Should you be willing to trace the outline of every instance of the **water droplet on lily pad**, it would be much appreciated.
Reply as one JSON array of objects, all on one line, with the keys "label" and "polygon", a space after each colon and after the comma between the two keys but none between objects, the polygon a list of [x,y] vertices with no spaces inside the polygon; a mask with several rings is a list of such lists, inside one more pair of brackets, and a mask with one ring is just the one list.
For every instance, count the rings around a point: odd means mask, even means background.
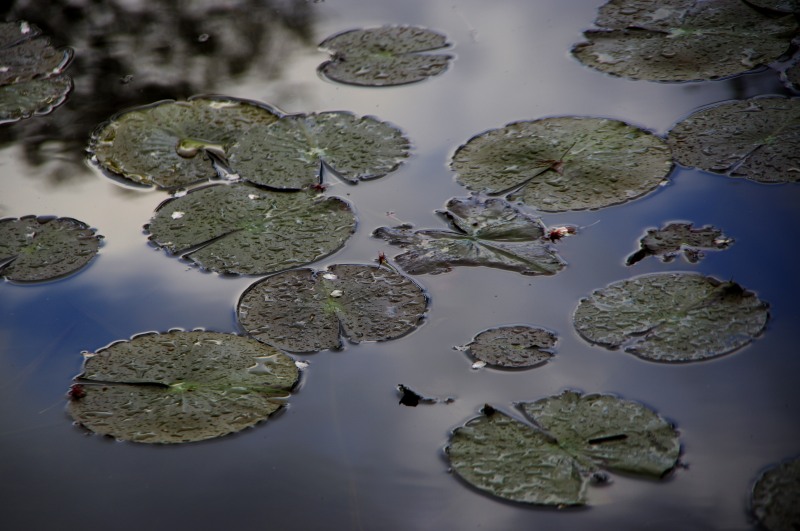
[{"label": "water droplet on lily pad", "polygon": [[523,325],[514,325],[494,328],[482,332],[475,336],[472,342],[456,349],[466,351],[473,358],[491,365],[507,368],[528,368],[538,366],[548,362],[554,355],[553,351],[557,341],[557,336],[553,332],[540,328]]},{"label": "water droplet on lily pad", "polygon": [[696,228],[690,223],[671,223],[660,229],[649,229],[640,242],[641,249],[628,257],[626,261],[626,265],[632,265],[649,256],[659,256],[663,262],[670,262],[681,253],[690,263],[697,263],[703,256],[703,250],[720,250],[725,249],[733,243],[732,239],[725,236],[720,229],[710,226]]},{"label": "water droplet on lily pad", "polygon": [[800,528],[800,458],[795,458],[769,468],[762,472],[754,485],[751,495],[751,509],[758,523],[765,529],[772,531],[795,530]]},{"label": "water droplet on lily pad", "polygon": [[201,331],[172,331],[167,333],[150,333],[137,336],[130,340],[117,342],[86,356],[82,373],[76,378],[81,392],[70,391],[68,409],[75,421],[95,433],[135,442],[150,443],[180,443],[204,440],[237,432],[261,422],[283,407],[299,378],[299,372],[292,358],[274,348],[251,339],[230,334]]}]

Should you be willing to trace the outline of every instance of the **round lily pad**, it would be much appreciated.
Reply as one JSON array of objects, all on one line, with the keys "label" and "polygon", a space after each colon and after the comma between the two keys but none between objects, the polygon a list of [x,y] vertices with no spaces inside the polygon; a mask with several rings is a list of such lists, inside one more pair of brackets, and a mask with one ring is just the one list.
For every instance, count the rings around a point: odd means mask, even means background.
[{"label": "round lily pad", "polygon": [[298,269],[280,273],[254,283],[242,295],[237,306],[237,316],[242,329],[254,338],[282,349],[294,352],[312,352],[341,347],[341,334],[353,342],[391,340],[406,334],[418,327],[427,309],[427,298],[422,289],[410,279],[386,267],[338,264],[330,266],[326,270]]},{"label": "round lily pad", "polygon": [[529,422],[522,422],[489,406],[483,409],[482,416],[472,419],[453,431],[445,451],[454,472],[471,485],[494,496],[517,502],[544,505],[565,506],[586,504],[586,488],[591,481],[607,481],[603,469],[654,478],[662,477],[677,464],[680,453],[680,443],[674,426],[656,413],[639,403],[604,394],[584,394],[574,391],[566,392],[536,401],[516,404]]},{"label": "round lily pad", "polygon": [[152,242],[172,254],[179,254],[204,269],[229,274],[263,275],[310,263],[329,255],[342,247],[355,230],[356,221],[350,205],[342,199],[306,193],[291,194],[260,189],[244,184],[216,184],[197,189],[161,204],[147,227]]},{"label": "round lily pad", "polygon": [[96,433],[134,442],[151,443],[180,443],[204,440],[237,432],[261,422],[282,407],[299,378],[299,372],[292,358],[272,347],[242,336],[202,331],[173,331],[166,333],[151,333],[138,336],[129,341],[121,341],[86,356],[82,373],[70,390],[68,410],[77,423]]},{"label": "round lily pad", "polygon": [[800,458],[796,458],[769,468],[762,473],[754,485],[751,495],[751,508],[756,519],[763,528],[772,531],[795,530],[800,528]]},{"label": "round lily pad", "polygon": [[556,117],[529,121],[515,122],[498,129],[490,130],[472,138],[455,152],[451,164],[459,182],[471,190],[492,194],[507,194],[508,199],[517,200],[543,211],[554,212],[600,208],[628,201],[650,192],[662,182],[672,168],[672,156],[669,148],[662,139],[642,129],[611,119],[576,117]]},{"label": "round lily pad", "polygon": [[99,249],[102,236],[95,234],[95,230],[82,222],[71,218],[39,217],[31,215],[18,218],[8,218],[0,220],[0,275],[11,281],[20,282],[32,282],[50,280],[71,274],[86,266],[96,255]]},{"label": "round lily pad", "polygon": [[90,138],[89,151],[102,169],[138,184],[165,189],[174,189],[214,178],[217,173],[210,156],[225,157],[230,146],[249,128],[256,124],[269,124],[278,119],[278,112],[266,105],[247,100],[218,96],[197,96],[185,101],[164,101],[123,111],[98,127]]},{"label": "round lily pad", "polygon": [[713,278],[691,273],[661,273],[641,276],[617,282],[596,291],[581,301],[574,315],[574,324],[579,334],[588,341],[612,349],[618,348],[647,360],[665,362],[691,362],[717,357],[731,352],[746,345],[762,332],[768,319],[768,304],[759,300],[757,296],[731,281],[723,282]]},{"label": "round lily pad", "polygon": [[382,177],[398,168],[408,155],[410,143],[402,132],[394,126],[370,116],[360,117],[348,112],[338,111],[284,116],[273,124],[257,126],[243,133],[230,150],[229,159],[230,165],[245,179],[254,183],[278,189],[297,190],[320,183],[323,166],[350,183]]},{"label": "round lily pad", "polygon": [[603,5],[595,22],[599,28],[583,32],[587,41],[575,45],[571,51],[581,62],[600,71],[629,78],[656,81],[682,81],[714,79],[734,75],[774,61],[788,51],[792,36],[797,29],[797,23],[792,15],[780,17],[769,16],[740,1],[700,2],[693,0],[612,0]]},{"label": "round lily pad", "polygon": [[393,86],[417,82],[444,72],[447,68],[452,57],[446,54],[426,53],[448,47],[445,36],[425,28],[405,26],[385,26],[378,28],[351,30],[332,36],[321,43],[320,48],[331,53],[332,59],[319,66],[320,74],[334,81],[348,84],[366,86]]},{"label": "round lily pad", "polygon": [[697,167],[706,171],[724,174],[733,177],[742,177],[762,183],[800,182],[800,98],[767,97],[729,102],[702,109],[675,125],[668,134],[667,140],[673,151],[677,162],[683,165]]},{"label": "round lily pad", "polygon": [[547,362],[554,356],[553,351],[557,341],[557,336],[553,332],[540,328],[520,325],[493,328],[482,332],[475,336],[473,341],[462,347],[456,348],[467,351],[471,356],[488,364],[508,368],[527,368],[541,365]]}]

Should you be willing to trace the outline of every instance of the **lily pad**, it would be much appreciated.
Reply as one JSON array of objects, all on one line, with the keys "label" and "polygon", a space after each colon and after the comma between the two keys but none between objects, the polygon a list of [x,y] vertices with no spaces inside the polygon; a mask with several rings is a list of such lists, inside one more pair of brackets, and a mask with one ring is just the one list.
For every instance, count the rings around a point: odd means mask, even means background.
[{"label": "lily pad", "polygon": [[150,234],[150,240],[172,254],[179,254],[204,269],[229,274],[263,275],[310,263],[329,255],[342,247],[355,230],[356,221],[350,205],[342,199],[304,193],[290,194],[259,189],[245,184],[216,184],[197,189],[161,204],[146,229]]},{"label": "lily pad", "polygon": [[703,256],[703,250],[720,250],[725,249],[732,244],[733,240],[724,236],[721,230],[711,226],[696,228],[690,223],[671,223],[660,229],[649,229],[640,242],[641,249],[629,257],[626,262],[627,265],[632,265],[649,256],[659,256],[663,262],[670,262],[677,256],[682,253],[686,260],[692,263],[698,262]]},{"label": "lily pad", "polygon": [[760,525],[765,529],[772,531],[785,531],[800,529],[800,458],[796,458],[769,468],[762,473],[754,485],[751,495],[751,505],[753,514]]},{"label": "lily pad", "polygon": [[397,169],[408,155],[410,141],[394,126],[370,116],[360,117],[348,112],[339,111],[285,116],[272,124],[256,126],[245,132],[230,149],[229,163],[242,177],[254,183],[278,189],[297,190],[320,183],[322,168],[327,168],[346,181],[353,183],[363,180],[379,178]]},{"label": "lily pad", "polygon": [[660,478],[677,465],[680,452],[680,443],[674,426],[656,413],[639,403],[604,394],[584,394],[574,391],[566,391],[562,394],[535,401],[516,404],[531,424],[522,422],[489,406],[483,409],[482,416],[469,420],[465,425],[454,430],[445,451],[453,470],[468,483],[485,492],[511,501],[543,505],[566,506],[587,504],[586,491],[590,481],[607,481],[604,470],[647,477]]},{"label": "lily pad", "polygon": [[405,26],[386,26],[378,28],[353,30],[334,35],[321,43],[320,48],[331,53],[332,59],[319,66],[320,74],[334,81],[348,84],[366,86],[393,86],[417,82],[444,72],[452,59],[451,55],[424,53],[444,48],[448,46],[445,36],[425,28]]},{"label": "lily pad", "polygon": [[742,177],[762,183],[800,182],[800,98],[767,97],[728,102],[698,111],[674,126],[668,135],[667,140],[680,164],[734,177]]},{"label": "lily pad", "polygon": [[593,293],[581,301],[574,315],[574,324],[579,334],[588,341],[612,349],[621,348],[625,351],[650,361],[671,362],[686,362],[703,360],[727,354],[748,344],[765,329],[768,318],[768,304],[759,300],[757,296],[731,281],[723,282],[713,278],[691,273],[662,273],[642,276],[614,283]]},{"label": "lily pad", "polygon": [[25,21],[0,22],[0,92],[0,123],[12,122],[35,115],[47,114],[65,101],[72,88],[71,78],[63,73],[71,61],[73,53],[70,48],[56,49],[50,44],[49,40],[41,36],[41,30]]},{"label": "lily pad", "polygon": [[231,145],[248,129],[256,124],[270,124],[278,119],[278,112],[266,105],[247,100],[218,96],[197,96],[185,101],[164,101],[123,111],[98,127],[90,138],[89,151],[99,166],[109,172],[138,184],[165,189],[175,189],[211,179],[218,176],[211,157],[224,158]]},{"label": "lily pad", "polygon": [[761,8],[783,13],[795,13],[800,12],[800,1],[796,0],[744,0],[748,3],[754,6]]},{"label": "lily pad", "polygon": [[599,28],[583,32],[587,41],[575,45],[571,51],[581,62],[600,71],[629,78],[656,81],[685,81],[714,79],[734,75],[774,61],[788,50],[798,25],[793,16],[773,17],[764,14],[741,1],[710,2],[694,0],[611,0],[601,7],[595,23]]},{"label": "lily pad", "polygon": [[783,76],[785,80],[793,90],[800,91],[800,62],[795,62],[789,66],[784,73]]},{"label": "lily pad", "polygon": [[283,272],[254,283],[242,295],[237,306],[237,316],[242,329],[254,338],[282,349],[294,352],[311,352],[342,347],[341,334],[353,342],[390,340],[409,333],[418,326],[427,310],[427,298],[421,288],[411,280],[386,267],[338,264],[329,267],[324,271],[299,269]]},{"label": "lily pad", "polygon": [[97,254],[102,236],[95,234],[95,230],[82,222],[71,218],[60,218],[30,215],[19,218],[8,218],[0,220],[0,275],[11,281],[20,282],[32,282],[50,280],[71,274],[86,266]]},{"label": "lily pad", "polygon": [[554,355],[553,350],[557,341],[557,336],[553,332],[540,328],[520,325],[493,328],[480,332],[469,344],[456,348],[467,352],[474,358],[491,365],[509,368],[527,368],[541,365],[549,361]]},{"label": "lily pad", "polygon": [[299,372],[292,358],[272,347],[242,336],[202,331],[173,331],[166,333],[150,333],[138,336],[129,341],[120,341],[85,357],[83,371],[70,391],[69,412],[78,423],[95,433],[135,442],[150,443],[180,443],[204,440],[230,434],[255,425],[282,408],[299,378]]},{"label": "lily pad", "polygon": [[439,213],[450,224],[451,230],[438,229],[414,230],[408,225],[402,225],[394,228],[382,227],[375,230],[372,235],[406,250],[394,260],[409,274],[437,274],[450,271],[456,265],[493,267],[519,272],[526,275],[553,275],[564,267],[565,263],[545,239],[546,229],[539,219],[527,215],[500,198],[482,199],[476,196],[468,198],[452,198],[446,205],[447,210]]},{"label": "lily pad", "polygon": [[543,211],[552,212],[600,208],[629,201],[653,190],[664,180],[672,167],[672,157],[669,148],[662,139],[642,129],[611,119],[577,117],[555,117],[511,123],[502,128],[490,130],[472,138],[455,152],[451,164],[459,183],[472,190],[496,195],[507,194],[508,199],[517,200]]}]

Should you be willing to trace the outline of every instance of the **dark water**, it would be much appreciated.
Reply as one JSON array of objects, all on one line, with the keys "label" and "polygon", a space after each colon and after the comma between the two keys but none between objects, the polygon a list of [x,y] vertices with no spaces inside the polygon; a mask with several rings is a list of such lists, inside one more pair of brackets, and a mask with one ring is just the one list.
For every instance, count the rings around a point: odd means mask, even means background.
[{"label": "dark water", "polygon": [[[262,100],[291,112],[342,110],[374,115],[399,125],[415,143],[413,158],[397,172],[381,180],[352,186],[334,182],[327,192],[349,198],[359,214],[359,231],[343,250],[321,263],[371,263],[381,250],[391,257],[395,251],[369,235],[375,227],[407,221],[420,228],[441,226],[434,213],[450,198],[466,195],[446,166],[454,150],[474,134],[518,120],[565,114],[602,116],[625,120],[662,134],[693,110],[710,103],[762,94],[788,94],[774,70],[706,83],[660,84],[613,78],[583,67],[567,53],[593,19],[602,0],[445,0],[278,2],[230,2],[242,9],[212,12],[200,2],[131,2],[80,8],[81,3],[19,2],[6,16],[34,21],[60,44],[75,47],[75,90],[67,104],[50,115],[0,128],[0,218],[33,214],[77,217],[106,237],[99,258],[77,275],[37,286],[0,285],[0,527],[4,529],[218,529],[570,529],[750,529],[746,502],[752,481],[764,466],[800,453],[800,423],[796,241],[800,185],[762,185],[696,171],[675,170],[666,186],[635,202],[598,211],[543,216],[546,225],[575,224],[587,228],[558,244],[569,268],[552,278],[531,278],[500,270],[460,268],[446,275],[417,277],[430,294],[432,307],[421,329],[399,340],[300,357],[310,362],[303,385],[283,415],[235,436],[177,447],[135,445],[83,434],[66,414],[64,394],[81,365],[81,354],[142,332],[175,328],[237,332],[233,304],[253,278],[223,278],[198,271],[149,247],[141,229],[165,194],[130,190],[105,178],[81,160],[89,129],[112,113],[130,105],[211,92]],[[590,509],[557,511],[503,503],[474,491],[449,474],[442,452],[450,430],[476,414],[485,402],[509,411],[513,402],[539,399],[567,388],[613,393],[646,403],[678,425],[688,467],[659,482],[615,476],[612,486],[590,489]],[[744,349],[713,361],[676,366],[656,364],[588,345],[574,333],[570,318],[580,298],[609,283],[638,273],[687,269],[738,282],[772,305],[766,334]],[[423,25],[447,34],[457,58],[447,73],[418,85],[380,89],[354,88],[320,80],[314,68],[327,57],[315,45],[334,32],[389,23]],[[545,367],[523,372],[474,371],[463,354],[452,349],[486,328],[512,323],[536,324],[559,332],[558,356]],[[675,220],[716,225],[737,243],[694,264],[647,259],[630,269],[623,264],[645,230]],[[427,395],[455,396],[455,403],[408,408],[398,405],[399,382]]]}]

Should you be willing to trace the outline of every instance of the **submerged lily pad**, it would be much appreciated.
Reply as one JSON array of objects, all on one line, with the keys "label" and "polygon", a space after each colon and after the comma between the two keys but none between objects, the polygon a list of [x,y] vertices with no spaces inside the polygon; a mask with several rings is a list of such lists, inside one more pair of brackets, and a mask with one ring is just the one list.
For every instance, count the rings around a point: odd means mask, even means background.
[{"label": "submerged lily pad", "polygon": [[378,28],[353,30],[334,35],[321,43],[320,48],[331,53],[332,59],[319,66],[319,72],[325,77],[342,83],[365,86],[394,86],[421,81],[429,77],[437,75],[446,70],[452,57],[446,54],[423,53],[444,48],[448,46],[445,36],[425,28],[402,26],[385,26]]},{"label": "submerged lily pad", "polygon": [[724,103],[698,111],[674,126],[668,135],[667,140],[680,164],[734,177],[742,177],[762,183],[800,182],[800,98],[767,97]]},{"label": "submerged lily pad", "polygon": [[409,140],[394,126],[370,116],[360,117],[348,112],[326,112],[284,116],[273,124],[253,127],[242,135],[230,149],[229,163],[242,177],[254,183],[279,189],[298,190],[321,182],[321,173],[323,166],[350,183],[382,177],[398,168],[409,153]]},{"label": "submerged lily pad", "polygon": [[762,332],[768,319],[768,304],[759,300],[757,296],[731,281],[723,282],[713,278],[691,273],[662,273],[642,276],[614,283],[593,293],[581,301],[574,315],[574,324],[579,334],[588,341],[612,349],[621,348],[625,351],[650,361],[671,362],[697,361],[722,356],[746,345]]},{"label": "submerged lily pad", "polygon": [[800,528],[800,458],[796,458],[766,469],[756,481],[751,494],[751,505],[753,514],[760,525],[765,529],[772,531],[795,530]]},{"label": "submerged lily pad", "polygon": [[680,443],[674,426],[656,413],[639,403],[604,394],[584,394],[574,391],[566,391],[559,395],[517,405],[531,424],[524,423],[488,406],[483,409],[483,415],[454,430],[445,451],[454,471],[468,483],[489,494],[513,501],[533,504],[563,506],[586,504],[587,485],[592,481],[608,481],[603,470],[659,478],[676,466],[680,451]]},{"label": "submerged lily pad", "polygon": [[173,189],[190,185],[216,177],[217,173],[209,153],[223,159],[231,145],[248,129],[256,124],[270,124],[278,119],[277,111],[265,105],[251,101],[219,96],[197,96],[185,101],[164,101],[127,110],[114,116],[95,131],[90,140],[89,151],[102,169],[136,183],[166,189]]},{"label": "submerged lily pad", "polygon": [[665,262],[669,262],[682,253],[686,260],[692,263],[698,262],[703,255],[703,250],[721,250],[726,248],[734,241],[724,236],[721,230],[711,226],[696,228],[690,223],[671,223],[660,229],[649,229],[640,242],[641,249],[629,257],[626,262],[627,265],[632,265],[649,256],[659,256]]},{"label": "submerged lily pad", "polygon": [[457,174],[457,180],[469,189],[496,195],[505,194],[512,200],[517,200],[543,211],[552,212],[600,208],[629,201],[651,191],[662,182],[672,168],[672,156],[668,147],[662,139],[642,129],[615,120],[579,117],[557,117],[513,123],[475,136],[456,150],[450,166]]},{"label": "submerged lily pad", "polygon": [[483,199],[473,196],[469,198],[453,198],[446,205],[447,210],[438,213],[449,222],[450,230],[439,229],[413,230],[407,224],[394,228],[380,227],[373,232],[374,237],[384,239],[391,244],[400,246],[405,252],[395,257],[395,261],[409,274],[437,274],[450,271],[456,265],[494,267],[518,272],[528,275],[553,275],[564,267],[565,263],[545,239],[546,229],[539,219],[526,215],[505,201],[498,198]]},{"label": "submerged lily pad", "polygon": [[797,23],[791,15],[776,18],[764,14],[740,1],[726,1],[712,2],[693,0],[611,0],[601,7],[595,23],[600,29],[584,31],[586,41],[573,46],[572,52],[582,63],[604,72],[629,78],[656,81],[685,81],[714,79],[744,72],[776,60],[789,49],[791,39],[797,28]]},{"label": "submerged lily pad", "polygon": [[70,391],[69,412],[78,423],[96,433],[134,442],[155,443],[183,443],[213,438],[240,431],[261,422],[282,407],[299,378],[299,372],[292,358],[272,347],[242,336],[202,331],[173,331],[166,333],[151,333],[138,336],[129,341],[120,341],[86,356],[82,373]]},{"label": "submerged lily pad", "polygon": [[553,332],[540,328],[521,325],[492,328],[476,335],[473,341],[462,347],[457,347],[457,350],[464,350],[476,359],[491,365],[509,368],[527,368],[541,365],[549,361],[554,355],[553,350],[557,341],[557,337]]},{"label": "submerged lily pad", "polygon": [[49,280],[72,274],[87,265],[97,254],[102,236],[96,235],[95,230],[82,222],[71,218],[37,217],[32,215],[19,218],[9,218],[0,220],[0,275],[11,281],[22,282],[32,282]]},{"label": "submerged lily pad", "polygon": [[35,115],[46,114],[64,102],[72,88],[71,78],[63,73],[71,61],[73,53],[69,48],[55,49],[46,38],[40,37],[41,31],[36,27],[24,21],[16,22],[0,22],[0,92],[0,123],[12,122]]},{"label": "submerged lily pad", "polygon": [[294,352],[312,352],[341,347],[341,334],[353,342],[391,340],[406,334],[418,327],[427,309],[427,298],[420,287],[411,280],[388,268],[375,266],[341,264],[330,266],[324,271],[299,269],[283,272],[254,283],[242,295],[237,306],[237,317],[242,328],[254,338],[282,349]]},{"label": "submerged lily pad", "polygon": [[204,187],[162,203],[147,227],[151,241],[173,254],[179,254],[204,269],[222,273],[254,275],[268,274],[313,262],[331,254],[342,247],[355,230],[356,221],[350,205],[342,199],[302,193],[292,194],[264,190],[243,184],[219,184]]}]

